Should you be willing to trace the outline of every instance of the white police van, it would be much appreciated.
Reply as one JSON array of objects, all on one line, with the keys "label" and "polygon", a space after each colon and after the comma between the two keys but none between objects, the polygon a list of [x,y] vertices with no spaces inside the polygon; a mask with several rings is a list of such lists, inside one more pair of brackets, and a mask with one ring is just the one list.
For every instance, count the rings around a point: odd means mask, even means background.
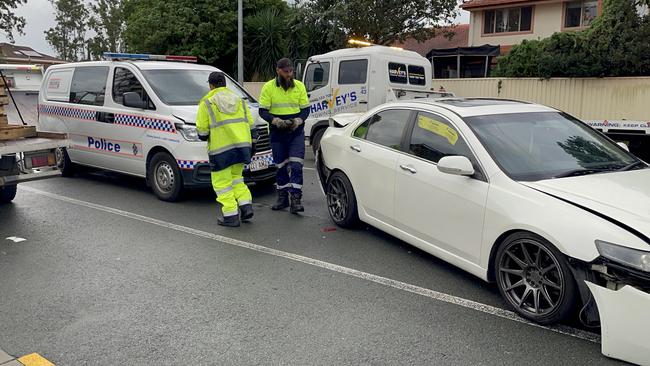
[{"label": "white police van", "polygon": [[[199,140],[195,126],[199,100],[209,91],[207,80],[210,73],[219,70],[211,66],[186,63],[196,61],[195,57],[105,53],[105,61],[73,63],[48,67],[39,95],[39,122],[41,130],[68,133],[72,147],[60,151],[57,157],[64,176],[71,176],[78,165],[94,167],[146,178],[153,191],[162,201],[176,201],[185,187],[207,186],[211,184],[210,167],[205,143]],[[259,117],[257,101],[232,79],[228,78],[228,87],[245,99],[256,119],[256,125],[260,136],[256,144],[256,154],[243,173],[247,182],[270,182],[275,176],[276,168],[273,163],[267,123]]]}]

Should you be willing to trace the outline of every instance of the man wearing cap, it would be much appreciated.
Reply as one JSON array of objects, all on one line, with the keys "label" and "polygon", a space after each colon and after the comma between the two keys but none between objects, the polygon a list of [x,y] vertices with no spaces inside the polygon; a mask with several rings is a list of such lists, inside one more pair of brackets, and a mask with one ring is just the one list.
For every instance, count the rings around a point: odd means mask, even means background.
[{"label": "man wearing cap", "polygon": [[303,166],[305,147],[304,122],[309,115],[310,106],[305,87],[302,82],[293,78],[293,64],[289,58],[283,58],[277,62],[276,69],[277,77],[267,82],[261,89],[259,115],[270,124],[270,137],[274,162],[278,168],[277,181],[278,199],[271,209],[280,210],[290,206],[290,212],[295,214],[304,211],[302,204]]},{"label": "man wearing cap", "polygon": [[242,173],[245,164],[250,163],[253,152],[252,140],[257,133],[253,126],[254,121],[246,102],[226,87],[226,76],[220,72],[211,72],[208,80],[210,92],[200,100],[198,111],[196,125],[199,137],[202,141],[207,141],[209,159],[212,171],[211,175],[213,188],[217,196],[216,200],[222,205],[223,218],[218,218],[218,225],[234,227],[240,226],[240,215],[242,221],[250,220],[253,216],[252,199],[251,193],[245,184]]}]

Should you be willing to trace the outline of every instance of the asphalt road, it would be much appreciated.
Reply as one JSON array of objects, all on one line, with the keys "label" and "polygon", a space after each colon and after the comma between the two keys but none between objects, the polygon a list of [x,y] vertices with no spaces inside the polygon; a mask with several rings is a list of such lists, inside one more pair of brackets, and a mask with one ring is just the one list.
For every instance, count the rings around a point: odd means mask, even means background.
[{"label": "asphalt road", "polygon": [[[211,190],[194,191],[182,202],[168,203],[157,200],[140,179],[103,172],[85,172],[74,178],[58,178],[21,185],[15,203],[0,207],[0,348],[15,356],[37,352],[57,365],[283,365],[382,364],[443,365],[604,365],[617,363],[601,355],[599,343],[583,330],[542,328],[510,319],[496,288],[373,228],[345,230],[332,226],[313,170],[305,170],[305,215],[298,216],[269,210],[274,198],[273,187],[254,187],[255,221],[233,230],[216,226],[217,207]],[[20,243],[5,237],[25,238]]]}]

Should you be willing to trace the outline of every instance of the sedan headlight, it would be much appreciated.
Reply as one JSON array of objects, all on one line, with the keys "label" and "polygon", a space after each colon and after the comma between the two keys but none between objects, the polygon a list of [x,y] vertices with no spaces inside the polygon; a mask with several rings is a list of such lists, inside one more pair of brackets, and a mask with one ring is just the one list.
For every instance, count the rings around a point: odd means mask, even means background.
[{"label": "sedan headlight", "polygon": [[186,141],[197,142],[201,141],[198,136],[198,132],[195,126],[190,125],[186,124],[182,124],[178,123],[180,124],[176,124],[176,128]]},{"label": "sedan headlight", "polygon": [[604,257],[620,264],[622,264],[635,269],[650,273],[650,252],[643,251],[622,246],[598,240],[596,240],[595,243],[600,254]]}]

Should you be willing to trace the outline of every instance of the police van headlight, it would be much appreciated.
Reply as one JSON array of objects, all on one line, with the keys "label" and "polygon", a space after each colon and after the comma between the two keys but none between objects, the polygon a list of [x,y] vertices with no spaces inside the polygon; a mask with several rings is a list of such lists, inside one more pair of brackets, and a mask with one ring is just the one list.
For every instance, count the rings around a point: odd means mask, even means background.
[{"label": "police van headlight", "polygon": [[182,135],[185,140],[193,142],[197,142],[201,141],[198,136],[198,132],[195,126],[180,123],[175,125],[178,132]]}]

